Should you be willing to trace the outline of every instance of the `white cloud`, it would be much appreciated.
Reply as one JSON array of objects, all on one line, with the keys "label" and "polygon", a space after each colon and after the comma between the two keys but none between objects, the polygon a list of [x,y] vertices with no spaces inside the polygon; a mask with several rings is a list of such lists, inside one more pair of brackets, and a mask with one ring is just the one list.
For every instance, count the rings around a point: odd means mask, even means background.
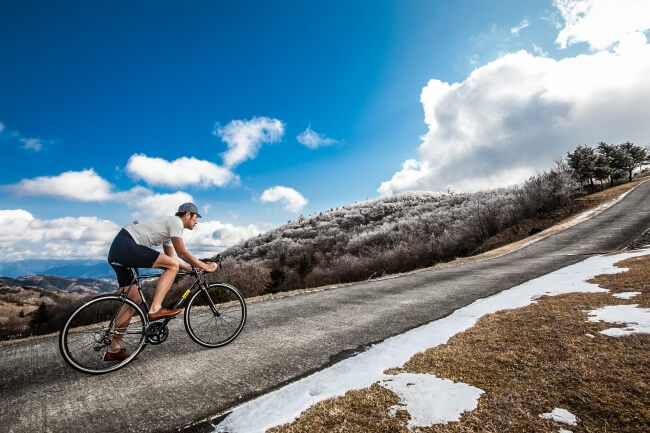
[{"label": "white cloud", "polygon": [[520,22],[520,24],[510,29],[511,34],[516,35],[518,36],[520,31],[526,28],[530,25],[529,21],[525,18]]},{"label": "white cloud", "polygon": [[77,200],[86,202],[109,201],[124,203],[133,211],[133,216],[142,217],[173,215],[177,210],[179,205],[185,202],[193,201],[193,197],[189,194],[181,191],[165,194],[157,194],[147,188],[136,186],[127,191],[113,192],[113,185],[97,174],[93,169],[75,172],[71,171],[65,172],[57,176],[45,177],[39,177],[32,179],[25,179],[16,184],[4,187],[10,191],[20,195],[47,196],[69,200]]},{"label": "white cloud", "polygon": [[565,48],[570,45],[582,42],[588,43],[593,50],[600,50],[607,49],[633,32],[644,32],[650,28],[650,2],[646,0],[555,0],[554,4],[559,10],[565,22],[564,26],[557,37],[556,42],[560,47]]},{"label": "white cloud", "polygon": [[128,173],[137,179],[141,179],[152,185],[161,185],[175,187],[191,185],[199,185],[204,187],[215,186],[223,186],[239,179],[230,170],[205,160],[199,160],[193,157],[183,157],[170,162],[161,158],[149,157],[143,154],[134,154],[129,159],[126,169]]},{"label": "white cloud", "polygon": [[204,221],[202,217],[193,230],[185,230],[183,236],[184,242],[187,248],[194,256],[205,257],[213,255],[241,241],[257,235],[264,231],[261,227],[251,224],[244,226],[237,226],[213,220]]},{"label": "white cloud", "polygon": [[392,195],[399,192],[408,191],[413,191],[421,188],[420,184],[425,184],[427,180],[431,175],[432,170],[428,161],[418,161],[414,159],[409,159],[404,162],[400,171],[394,174],[391,180],[382,182],[377,191],[382,195]]},{"label": "white cloud", "polygon": [[182,203],[193,202],[193,197],[187,193],[179,191],[174,193],[164,194],[156,194],[145,188],[140,188],[136,191],[124,193],[124,197],[127,204],[134,211],[133,215],[137,217],[170,216],[175,214]]},{"label": "white cloud", "polygon": [[618,143],[628,141],[644,144],[650,141],[650,125],[647,121],[646,108],[650,95],[650,47],[642,33],[629,33],[623,35],[613,51],[604,51],[557,60],[535,56],[525,51],[508,54],[474,70],[465,81],[452,84],[433,79],[422,90],[421,97],[428,131],[418,149],[418,161],[409,160],[390,180],[382,183],[378,190],[382,195],[411,190],[439,190],[450,183],[460,190],[472,190],[521,182],[537,170],[551,167],[553,159],[563,156],[579,144],[594,144],[599,141]]},{"label": "white cloud", "polygon": [[7,130],[5,125],[0,121],[0,134],[6,131],[5,136],[3,139],[11,141],[15,143],[22,143],[22,148],[24,149],[31,150],[37,152],[41,151],[45,143],[46,144],[51,144],[54,142],[51,140],[43,140],[39,138],[26,138],[21,132],[14,130]]},{"label": "white cloud", "polygon": [[548,55],[548,53],[539,46],[535,44],[532,44],[533,53],[541,57],[547,57]]},{"label": "white cloud", "polygon": [[111,241],[118,231],[120,227],[112,221],[100,219],[95,217],[69,217],[46,220],[35,218],[31,213],[17,208],[16,210],[0,210],[0,261],[7,261],[40,258],[105,258]]},{"label": "white cloud", "polygon": [[40,139],[32,138],[21,138],[20,142],[23,142],[23,148],[33,150],[37,152],[41,150],[43,145]]},{"label": "white cloud", "polygon": [[281,140],[284,133],[284,125],[280,120],[263,117],[257,117],[248,121],[234,120],[223,127],[218,127],[212,132],[216,135],[220,136],[223,141],[227,143],[228,149],[223,155],[224,163],[227,168],[232,168],[241,163],[256,156],[259,149],[263,143],[272,143]]},{"label": "white cloud", "polygon": [[77,200],[86,202],[95,201],[105,201],[113,199],[113,194],[111,193],[112,185],[100,176],[92,169],[80,171],[68,171],[56,176],[43,176],[30,179],[23,179],[17,184],[5,187],[15,193],[20,195],[41,196],[49,196],[71,200]]},{"label": "white cloud", "polygon": [[292,188],[281,186],[275,186],[264,191],[261,197],[261,202],[282,202],[285,209],[292,212],[298,212],[304,208],[309,201],[298,192]]},{"label": "white cloud", "polygon": [[[59,258],[63,259],[84,258],[106,259],[111,242],[120,229],[119,225],[111,221],[93,217],[68,217],[52,219],[38,219],[27,211],[20,209],[13,210],[0,210],[0,261],[7,261],[42,258]],[[199,221],[194,230],[185,230],[183,236],[187,248],[192,254],[202,257],[210,256],[243,240],[264,232],[258,225],[236,226],[215,221]],[[175,211],[179,203],[175,203],[172,215]]]},{"label": "white cloud", "polygon": [[338,143],[338,141],[327,137],[323,134],[317,133],[311,129],[311,126],[308,126],[302,133],[297,136],[297,141],[307,147],[311,149],[316,149],[320,147],[327,146]]}]

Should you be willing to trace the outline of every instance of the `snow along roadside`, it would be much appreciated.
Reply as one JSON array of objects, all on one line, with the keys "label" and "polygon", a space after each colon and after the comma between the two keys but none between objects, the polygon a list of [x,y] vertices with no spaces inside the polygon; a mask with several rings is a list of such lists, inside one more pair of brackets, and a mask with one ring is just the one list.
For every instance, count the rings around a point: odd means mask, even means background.
[{"label": "snow along roadside", "polygon": [[[310,406],[324,400],[343,395],[349,390],[367,388],[376,382],[396,377],[383,374],[385,370],[403,365],[415,354],[447,342],[449,338],[472,327],[482,316],[506,309],[520,308],[532,303],[541,296],[550,296],[578,292],[609,292],[585,281],[601,274],[613,274],[623,272],[627,269],[614,267],[615,263],[633,257],[650,254],[650,249],[608,256],[595,256],[486,298],[478,300],[444,318],[391,338],[372,346],[366,351],[298,381],[237,407],[215,427],[215,432],[242,433],[264,432],[270,428],[291,422]],[[446,419],[453,420],[459,413],[448,413]],[[464,404],[465,410],[471,409],[472,404]],[[472,398],[478,398],[479,393],[475,393]]]}]

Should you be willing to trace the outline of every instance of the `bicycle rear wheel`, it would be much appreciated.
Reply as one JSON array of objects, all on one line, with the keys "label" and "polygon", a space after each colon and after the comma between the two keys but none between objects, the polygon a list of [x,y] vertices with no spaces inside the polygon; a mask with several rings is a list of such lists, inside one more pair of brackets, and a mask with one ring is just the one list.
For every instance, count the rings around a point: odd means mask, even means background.
[{"label": "bicycle rear wheel", "polygon": [[206,347],[219,347],[229,343],[237,337],[243,328],[247,317],[247,309],[243,297],[235,287],[221,283],[209,284],[207,289],[203,287],[191,297],[185,310],[184,319],[186,329],[191,338],[197,343]]},{"label": "bicycle rear wheel", "polygon": [[[122,367],[135,358],[145,343],[145,333],[147,322],[143,312],[137,304],[129,299],[124,299],[116,295],[105,295],[91,300],[80,307],[72,314],[65,324],[59,336],[59,349],[65,361],[74,368],[82,372],[92,374],[99,374],[114,371]],[[104,361],[104,357],[113,339],[119,339],[119,346],[126,351],[129,355],[125,360]]]}]

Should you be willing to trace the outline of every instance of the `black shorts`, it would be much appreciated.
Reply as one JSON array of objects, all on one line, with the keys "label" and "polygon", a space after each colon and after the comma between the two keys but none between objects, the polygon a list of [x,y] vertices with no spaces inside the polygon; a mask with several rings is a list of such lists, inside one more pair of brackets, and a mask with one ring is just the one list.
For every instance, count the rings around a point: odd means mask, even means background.
[{"label": "black shorts", "polygon": [[[151,268],[160,254],[159,252],[147,247],[137,244],[126,230],[122,229],[116,236],[111,245],[108,256],[108,261],[114,269],[120,287],[128,286],[132,281],[132,272],[127,268],[135,268],[137,273],[137,268]],[[123,266],[116,266],[111,263],[116,262]]]}]

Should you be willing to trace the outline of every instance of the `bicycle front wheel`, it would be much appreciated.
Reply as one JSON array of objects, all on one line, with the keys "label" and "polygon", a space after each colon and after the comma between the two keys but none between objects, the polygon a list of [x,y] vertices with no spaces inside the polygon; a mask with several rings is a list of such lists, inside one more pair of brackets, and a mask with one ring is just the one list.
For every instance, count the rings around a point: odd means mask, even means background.
[{"label": "bicycle front wheel", "polygon": [[[59,349],[65,361],[74,368],[82,372],[92,374],[99,374],[114,371],[124,366],[134,358],[142,348],[145,343],[145,333],[147,322],[143,312],[137,304],[129,299],[124,299],[116,295],[104,295],[91,300],[80,307],[72,314],[65,324],[59,336]],[[123,360],[105,360],[106,353],[111,344],[125,350],[129,356]]]},{"label": "bicycle front wheel", "polygon": [[197,343],[206,347],[218,347],[228,344],[236,338],[244,327],[247,315],[246,305],[243,297],[235,287],[221,283],[215,283],[201,288],[191,297],[185,310],[184,319],[186,329],[191,338]]}]

